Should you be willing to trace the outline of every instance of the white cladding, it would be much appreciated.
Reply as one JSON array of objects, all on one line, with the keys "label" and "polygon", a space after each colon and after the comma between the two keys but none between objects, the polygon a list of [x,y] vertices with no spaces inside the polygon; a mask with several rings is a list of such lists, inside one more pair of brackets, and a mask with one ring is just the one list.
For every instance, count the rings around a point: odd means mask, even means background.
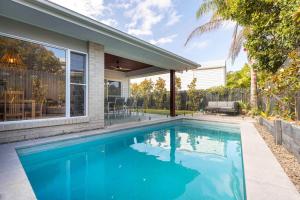
[{"label": "white cladding", "polygon": [[[182,86],[181,90],[187,90],[189,85],[193,79],[193,78],[197,78],[196,87],[198,89],[207,89],[213,87],[220,86],[224,86],[226,83],[226,65],[225,61],[214,61],[212,62],[207,62],[202,64],[201,63],[202,67],[192,70],[184,71],[180,73],[176,73],[176,76],[181,78]],[[169,84],[170,80],[169,74],[161,74],[159,75],[158,75],[146,77],[147,79],[151,79],[154,83],[160,77],[166,80],[166,87],[168,91],[170,86]],[[130,82],[133,83],[139,83],[145,79],[145,77],[140,77],[142,78],[131,79]]]}]

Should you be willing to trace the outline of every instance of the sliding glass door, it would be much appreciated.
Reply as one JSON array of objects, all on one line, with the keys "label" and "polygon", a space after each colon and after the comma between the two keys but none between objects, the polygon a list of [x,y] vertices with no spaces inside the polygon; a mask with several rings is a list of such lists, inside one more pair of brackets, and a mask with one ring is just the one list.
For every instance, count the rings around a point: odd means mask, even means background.
[{"label": "sliding glass door", "polygon": [[19,120],[43,118],[64,117],[66,113],[66,50],[21,40],[2,36],[0,36],[0,121],[12,121]]},{"label": "sliding glass door", "polygon": [[84,116],[88,113],[86,111],[87,97],[87,54],[80,53],[39,43],[0,35],[0,121],[10,121],[29,120],[48,118],[67,117]]}]

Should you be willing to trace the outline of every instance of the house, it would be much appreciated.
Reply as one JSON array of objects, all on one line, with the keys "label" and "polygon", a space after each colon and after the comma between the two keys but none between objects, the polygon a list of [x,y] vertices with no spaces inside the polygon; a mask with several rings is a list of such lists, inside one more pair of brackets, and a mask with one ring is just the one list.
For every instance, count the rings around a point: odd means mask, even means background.
[{"label": "house", "polygon": [[[226,61],[224,60],[220,60],[216,61],[212,61],[206,62],[201,63],[201,67],[195,68],[197,69],[186,70],[179,72],[176,73],[176,77],[180,77],[181,81],[181,90],[183,91],[188,90],[188,86],[192,80],[192,78],[196,78],[197,80],[196,85],[196,89],[207,89],[213,87],[221,86],[225,86],[226,82]],[[139,77],[134,77],[133,76],[129,83],[139,83],[145,79],[145,78],[150,79],[155,82],[159,77],[164,79],[165,81],[166,79],[166,87],[168,91],[170,87],[170,78],[167,71],[164,74],[161,71],[159,75],[155,74],[151,76],[143,77],[137,76]]]},{"label": "house", "polygon": [[104,114],[105,100],[108,96],[119,97],[128,97],[128,79],[135,76],[168,71],[170,72],[172,92],[170,109],[171,115],[175,116],[175,98],[174,85],[175,71],[198,68],[198,64],[108,26],[55,4],[44,0],[33,1],[29,0],[0,1],[0,143],[48,136],[71,132],[102,128],[104,127]]}]

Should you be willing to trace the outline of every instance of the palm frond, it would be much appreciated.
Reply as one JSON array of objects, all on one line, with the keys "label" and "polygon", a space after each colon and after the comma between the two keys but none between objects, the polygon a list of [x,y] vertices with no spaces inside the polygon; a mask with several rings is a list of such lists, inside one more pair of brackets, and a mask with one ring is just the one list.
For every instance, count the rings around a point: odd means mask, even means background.
[{"label": "palm frond", "polygon": [[300,6],[297,11],[293,14],[293,18],[296,23],[300,23]]},{"label": "palm frond", "polygon": [[230,48],[228,57],[231,59],[232,64],[234,64],[235,60],[239,54],[243,44],[245,38],[244,31],[245,30],[240,30],[238,34],[237,31],[238,29],[235,28],[235,31],[233,31],[237,33],[234,33]]},{"label": "palm frond", "polygon": [[[234,29],[232,37],[231,45],[230,46],[228,58],[232,58],[232,55],[234,51],[234,49],[236,46],[236,40],[239,26],[238,23],[236,23]],[[234,59],[231,59],[232,64],[234,63]]]},{"label": "palm frond", "polygon": [[216,9],[216,5],[214,0],[205,0],[200,6],[196,13],[196,17],[199,18],[203,16],[203,15],[215,10]]},{"label": "palm frond", "polygon": [[210,21],[220,20],[220,19],[224,21],[222,18],[222,16],[218,13],[220,12],[217,11],[213,12],[212,17],[211,15]]},{"label": "palm frond", "polygon": [[198,27],[191,32],[187,39],[185,43],[185,47],[187,45],[190,40],[194,37],[198,35],[200,35],[204,33],[212,31],[218,28],[222,25],[223,21],[223,20],[219,18],[219,19],[210,20],[210,21]]}]

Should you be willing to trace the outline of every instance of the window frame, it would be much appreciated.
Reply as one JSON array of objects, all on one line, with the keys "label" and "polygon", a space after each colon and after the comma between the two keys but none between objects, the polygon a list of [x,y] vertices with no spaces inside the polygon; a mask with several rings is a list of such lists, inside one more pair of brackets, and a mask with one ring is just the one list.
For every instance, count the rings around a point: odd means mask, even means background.
[{"label": "window frame", "polygon": [[[20,40],[49,47],[60,49],[65,51],[66,53],[66,73],[65,71],[66,79],[66,84],[65,111],[65,115],[60,117],[46,118],[36,119],[22,120],[4,121],[0,121],[0,124],[8,125],[13,124],[27,123],[31,123],[43,121],[52,121],[66,119],[72,119],[76,118],[80,119],[89,117],[88,116],[88,107],[89,85],[88,77],[89,71],[89,62],[88,64],[89,55],[88,53],[70,48],[65,47],[56,45],[46,42],[44,42],[14,35],[5,33],[0,31],[0,36],[6,37],[8,38]],[[71,80],[70,74],[71,76],[70,69],[70,64],[71,52],[82,54],[86,56],[86,69],[85,78],[86,82],[85,85],[86,89],[85,96],[85,115],[71,117],[70,114],[70,78]]]},{"label": "window frame", "polygon": [[[67,112],[66,113],[68,114],[67,117],[71,117],[71,118],[88,116],[88,54],[84,52],[76,50],[68,49],[68,73],[68,82],[66,91],[68,95],[68,100],[66,108],[67,108]],[[70,95],[71,89],[71,85],[78,85],[85,86],[85,96],[84,98],[85,102],[84,109],[85,107],[84,114],[85,115],[79,116],[71,116],[71,110],[70,108],[71,104],[70,100],[71,94]],[[79,83],[71,83],[71,55],[72,51],[74,53],[81,54],[85,56],[85,74],[84,72],[85,78],[85,84]]]},{"label": "window frame", "polygon": [[[113,97],[123,97],[124,96],[123,93],[123,81],[119,79],[109,78],[105,78],[104,80],[104,84],[107,89],[108,89],[108,87],[106,83],[105,82],[105,81],[109,82],[108,81],[120,82],[121,87],[120,88],[121,92],[120,90],[120,96],[112,95],[110,96]],[[109,94],[108,96],[108,91],[107,94],[105,97],[106,98],[108,98]]]}]

